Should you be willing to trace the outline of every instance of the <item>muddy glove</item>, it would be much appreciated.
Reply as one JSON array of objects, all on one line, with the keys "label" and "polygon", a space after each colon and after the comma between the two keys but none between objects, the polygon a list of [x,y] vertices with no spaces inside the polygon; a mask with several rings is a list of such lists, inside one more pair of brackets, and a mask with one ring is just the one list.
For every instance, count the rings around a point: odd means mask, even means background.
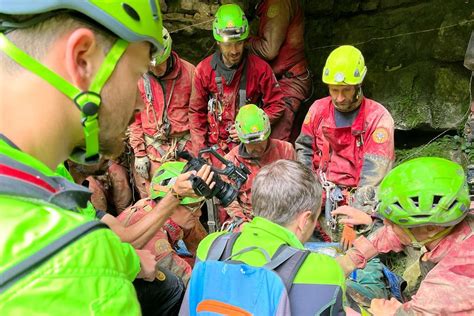
[{"label": "muddy glove", "polygon": [[149,175],[150,161],[148,157],[146,156],[142,157],[135,157],[135,169],[138,174],[142,177],[147,180],[149,180]]},{"label": "muddy glove", "polygon": [[351,206],[363,211],[369,214],[374,210],[377,203],[376,192],[376,188],[370,185],[366,185],[361,187],[356,190],[352,197],[350,205]]}]

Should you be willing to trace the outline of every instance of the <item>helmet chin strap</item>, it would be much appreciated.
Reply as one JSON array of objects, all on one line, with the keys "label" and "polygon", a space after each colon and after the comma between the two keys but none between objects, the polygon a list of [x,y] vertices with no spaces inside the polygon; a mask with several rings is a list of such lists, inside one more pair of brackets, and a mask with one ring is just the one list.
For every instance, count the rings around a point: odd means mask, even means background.
[{"label": "helmet chin strap", "polygon": [[454,226],[451,226],[437,233],[433,236],[422,241],[418,241],[410,230],[410,229],[406,228],[402,228],[404,232],[408,235],[411,241],[414,248],[422,248],[427,244],[435,240],[442,238],[448,234],[450,233]]},{"label": "helmet chin strap", "polygon": [[81,164],[94,164],[98,162],[100,158],[99,147],[99,132],[98,111],[101,104],[101,98],[100,94],[102,89],[114,70],[117,63],[127,48],[129,43],[121,39],[117,40],[105,58],[100,68],[96,74],[88,90],[82,91],[51,70],[49,69],[14,45],[3,33],[0,33],[0,49],[14,61],[24,68],[29,70],[49,83],[60,91],[75,103],[81,112],[81,125],[82,123],[85,139],[85,148],[81,147],[76,147],[71,154],[70,159]]}]

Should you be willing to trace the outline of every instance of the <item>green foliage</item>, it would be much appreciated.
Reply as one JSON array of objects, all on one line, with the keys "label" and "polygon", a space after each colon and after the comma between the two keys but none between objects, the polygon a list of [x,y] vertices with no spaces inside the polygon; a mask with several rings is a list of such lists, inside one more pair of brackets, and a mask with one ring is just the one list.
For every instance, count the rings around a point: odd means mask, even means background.
[{"label": "green foliage", "polygon": [[447,135],[436,140],[429,144],[419,147],[408,149],[396,149],[396,157],[395,166],[407,160],[419,157],[439,157],[451,160],[461,164],[465,167],[468,164],[469,158],[471,162],[472,160],[474,152],[473,144],[468,142],[463,138],[457,135],[453,136]]}]

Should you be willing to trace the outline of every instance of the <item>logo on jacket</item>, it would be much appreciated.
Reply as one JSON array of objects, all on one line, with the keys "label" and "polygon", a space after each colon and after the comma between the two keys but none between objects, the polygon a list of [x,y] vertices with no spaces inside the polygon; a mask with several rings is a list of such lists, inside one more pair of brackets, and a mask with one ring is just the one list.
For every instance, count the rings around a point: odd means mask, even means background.
[{"label": "logo on jacket", "polygon": [[382,128],[378,128],[373,132],[372,137],[373,141],[380,144],[386,142],[388,138],[389,134],[386,128],[380,127]]},{"label": "logo on jacket", "polygon": [[276,4],[272,4],[269,8],[267,12],[268,19],[269,18],[273,18],[277,16],[278,15],[280,10],[279,5],[277,2]]}]

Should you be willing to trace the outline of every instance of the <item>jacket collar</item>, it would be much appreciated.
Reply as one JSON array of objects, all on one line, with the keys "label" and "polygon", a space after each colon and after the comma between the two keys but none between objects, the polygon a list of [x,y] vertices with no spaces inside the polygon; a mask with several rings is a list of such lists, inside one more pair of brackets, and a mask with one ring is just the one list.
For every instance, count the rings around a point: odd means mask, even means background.
[{"label": "jacket collar", "polygon": [[213,55],[210,63],[212,68],[216,73],[220,73],[220,75],[224,77],[226,86],[227,85],[231,85],[236,73],[241,70],[246,61],[247,57],[247,53],[244,49],[242,60],[238,66],[233,68],[228,68],[224,63],[222,60],[222,56],[220,51],[216,51]]},{"label": "jacket collar", "polygon": [[295,234],[286,228],[280,225],[274,223],[262,217],[256,216],[250,223],[246,224],[243,228],[243,232],[251,232],[257,230],[273,236],[275,238],[295,248],[300,249],[304,249],[303,245],[297,238]]}]

